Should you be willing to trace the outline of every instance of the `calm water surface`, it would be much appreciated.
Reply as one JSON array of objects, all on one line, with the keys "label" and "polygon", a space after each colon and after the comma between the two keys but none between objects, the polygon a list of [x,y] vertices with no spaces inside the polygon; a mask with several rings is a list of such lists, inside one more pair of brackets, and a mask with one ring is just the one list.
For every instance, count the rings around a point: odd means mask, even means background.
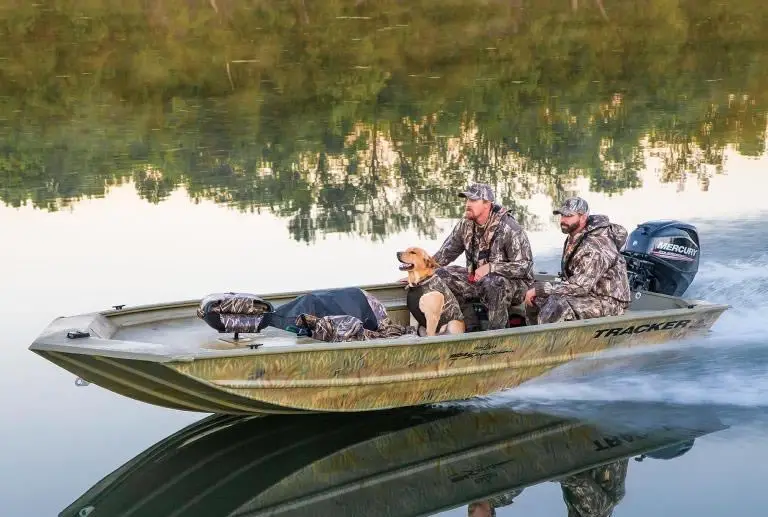
[{"label": "calm water surface", "polygon": [[[112,506],[81,499],[70,511],[97,507],[93,515],[257,515],[266,508],[294,509],[292,515],[467,515],[468,504],[506,493],[496,515],[567,515],[560,480],[605,462],[640,457],[646,449],[695,438],[694,446],[678,457],[629,460],[624,491],[614,515],[763,516],[768,500],[763,481],[768,474],[768,346],[768,268],[766,115],[768,107],[768,7],[763,1],[649,0],[641,3],[504,0],[431,2],[355,1],[282,3],[172,0],[136,7],[93,0],[84,3],[0,1],[0,260],[3,264],[1,398],[5,414],[0,430],[1,515],[55,516],[116,469],[158,442],[164,452],[152,461],[139,457],[134,472],[111,486]],[[561,198],[574,193],[630,230],[645,219],[674,218],[697,224],[703,244],[701,268],[688,295],[732,305],[708,337],[647,352],[618,353],[558,370],[543,378],[483,400],[383,415],[234,422],[140,404],[93,386],[75,387],[73,376],[27,351],[30,342],[54,317],[110,307],[200,297],[222,289],[259,292],[375,283],[399,278],[393,253],[411,244],[435,251],[461,214],[456,190],[472,180],[490,181],[530,234],[538,270],[556,271],[562,237],[550,210]]]}]

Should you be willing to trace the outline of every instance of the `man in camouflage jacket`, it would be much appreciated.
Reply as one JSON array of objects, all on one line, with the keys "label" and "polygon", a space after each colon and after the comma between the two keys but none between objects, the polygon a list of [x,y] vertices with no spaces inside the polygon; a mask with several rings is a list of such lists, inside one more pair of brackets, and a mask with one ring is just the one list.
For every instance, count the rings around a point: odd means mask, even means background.
[{"label": "man in camouflage jacket", "polygon": [[[494,203],[495,197],[490,185],[475,182],[458,195],[466,199],[465,216],[457,225],[433,257],[441,267],[435,273],[442,278],[459,301],[469,326],[474,319],[470,304],[478,298],[488,309],[489,329],[501,329],[507,326],[509,318],[509,306],[522,304],[526,292],[533,284],[533,260],[530,244],[524,231],[507,210]],[[448,265],[459,257],[464,251],[467,267]]]},{"label": "man in camouflage jacket", "polygon": [[575,474],[560,481],[564,501],[568,511],[568,517],[608,517],[612,515],[615,508],[624,497],[625,493],[625,485],[629,459],[624,459]]},{"label": "man in camouflage jacket", "polygon": [[589,215],[588,203],[583,198],[573,197],[565,200],[561,207],[552,213],[561,215],[561,230],[569,235],[565,241],[561,263],[562,281],[554,286],[547,282],[536,282],[534,287],[526,293],[526,309],[528,324],[548,323],[623,314],[629,306],[630,296],[626,264],[620,250],[628,235],[625,228],[609,221],[608,217],[601,215]]}]

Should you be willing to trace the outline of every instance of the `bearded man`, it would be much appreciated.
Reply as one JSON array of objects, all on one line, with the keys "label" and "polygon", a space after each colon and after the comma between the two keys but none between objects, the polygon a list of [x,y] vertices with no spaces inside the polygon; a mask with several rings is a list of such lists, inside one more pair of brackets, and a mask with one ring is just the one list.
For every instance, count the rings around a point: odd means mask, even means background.
[{"label": "bearded man", "polygon": [[[495,202],[495,195],[489,184],[474,183],[458,194],[460,198],[465,198],[465,216],[456,226],[433,257],[440,266],[436,271],[458,300],[471,328],[473,320],[470,304],[478,298],[488,311],[489,329],[502,329],[508,327],[510,306],[522,304],[526,292],[533,284],[533,259],[530,245],[527,235],[509,212]],[[448,265],[460,256],[465,253],[467,267]]]},{"label": "bearded man", "polygon": [[610,222],[608,217],[603,215],[590,215],[587,202],[579,197],[567,198],[552,214],[559,215],[561,231],[569,236],[565,239],[561,263],[562,282],[554,286],[548,282],[536,282],[534,287],[527,292],[525,298],[527,323],[531,325],[623,314],[630,305],[630,293],[626,263],[620,251],[629,234],[623,226]]}]

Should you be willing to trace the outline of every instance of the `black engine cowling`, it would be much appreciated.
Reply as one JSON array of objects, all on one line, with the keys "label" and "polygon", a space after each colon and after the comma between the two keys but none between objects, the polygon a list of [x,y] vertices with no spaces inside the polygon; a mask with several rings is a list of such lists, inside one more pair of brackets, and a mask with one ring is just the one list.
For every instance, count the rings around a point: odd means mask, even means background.
[{"label": "black engine cowling", "polygon": [[642,290],[680,297],[688,288],[698,271],[699,264],[700,246],[698,232],[693,225],[674,220],[642,222],[628,237],[622,251],[627,263],[630,288],[634,291]]}]

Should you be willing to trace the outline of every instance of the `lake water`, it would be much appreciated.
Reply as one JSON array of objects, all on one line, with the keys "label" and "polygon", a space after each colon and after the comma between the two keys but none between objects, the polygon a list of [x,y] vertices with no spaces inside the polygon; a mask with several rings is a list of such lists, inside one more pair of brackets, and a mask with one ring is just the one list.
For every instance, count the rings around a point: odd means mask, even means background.
[{"label": "lake water", "polygon": [[[448,413],[409,412],[304,423],[278,418],[243,423],[198,439],[190,449],[170,439],[171,459],[143,464],[123,487],[123,504],[90,515],[246,515],[283,498],[310,502],[292,507],[297,515],[345,515],[352,499],[367,501],[366,515],[466,515],[469,502],[486,500],[499,476],[474,473],[465,484],[451,466],[481,446],[480,471],[503,472],[500,444],[543,422],[599,427],[597,441],[564,431],[515,441],[525,489],[495,511],[500,515],[568,515],[560,482],[547,482],[598,460],[595,449],[575,463],[575,450],[611,437],[702,430],[692,449],[673,459],[630,460],[616,515],[763,516],[768,499],[763,480],[768,473],[768,322],[768,233],[766,124],[768,109],[768,5],[753,0],[738,2],[648,0],[642,3],[502,0],[430,2],[354,1],[284,3],[168,0],[147,7],[93,2],[1,2],[0,14],[0,259],[3,263],[1,397],[5,415],[0,430],[0,515],[55,516],[116,468],[206,415],[173,411],[134,402],[93,385],[77,388],[74,377],[26,350],[34,338],[55,317],[111,307],[192,298],[223,290],[262,292],[385,282],[400,278],[394,253],[411,244],[435,251],[462,212],[456,192],[470,180],[488,181],[529,232],[538,270],[556,271],[563,237],[551,212],[558,200],[575,193],[630,230],[643,221],[670,217],[696,224],[702,239],[701,269],[686,295],[732,305],[707,337],[650,352],[618,354],[599,360],[596,368],[569,367],[505,393],[439,409]],[[317,492],[329,471],[346,475],[345,490]],[[350,489],[367,473],[383,483],[360,493]],[[403,477],[420,471],[432,487],[418,493],[416,478]],[[293,486],[274,484],[307,466]],[[425,460],[447,454],[443,471]],[[150,494],[157,504],[151,511],[138,505]],[[353,444],[363,452],[351,459],[342,452]],[[328,464],[313,464],[320,450]]]}]

